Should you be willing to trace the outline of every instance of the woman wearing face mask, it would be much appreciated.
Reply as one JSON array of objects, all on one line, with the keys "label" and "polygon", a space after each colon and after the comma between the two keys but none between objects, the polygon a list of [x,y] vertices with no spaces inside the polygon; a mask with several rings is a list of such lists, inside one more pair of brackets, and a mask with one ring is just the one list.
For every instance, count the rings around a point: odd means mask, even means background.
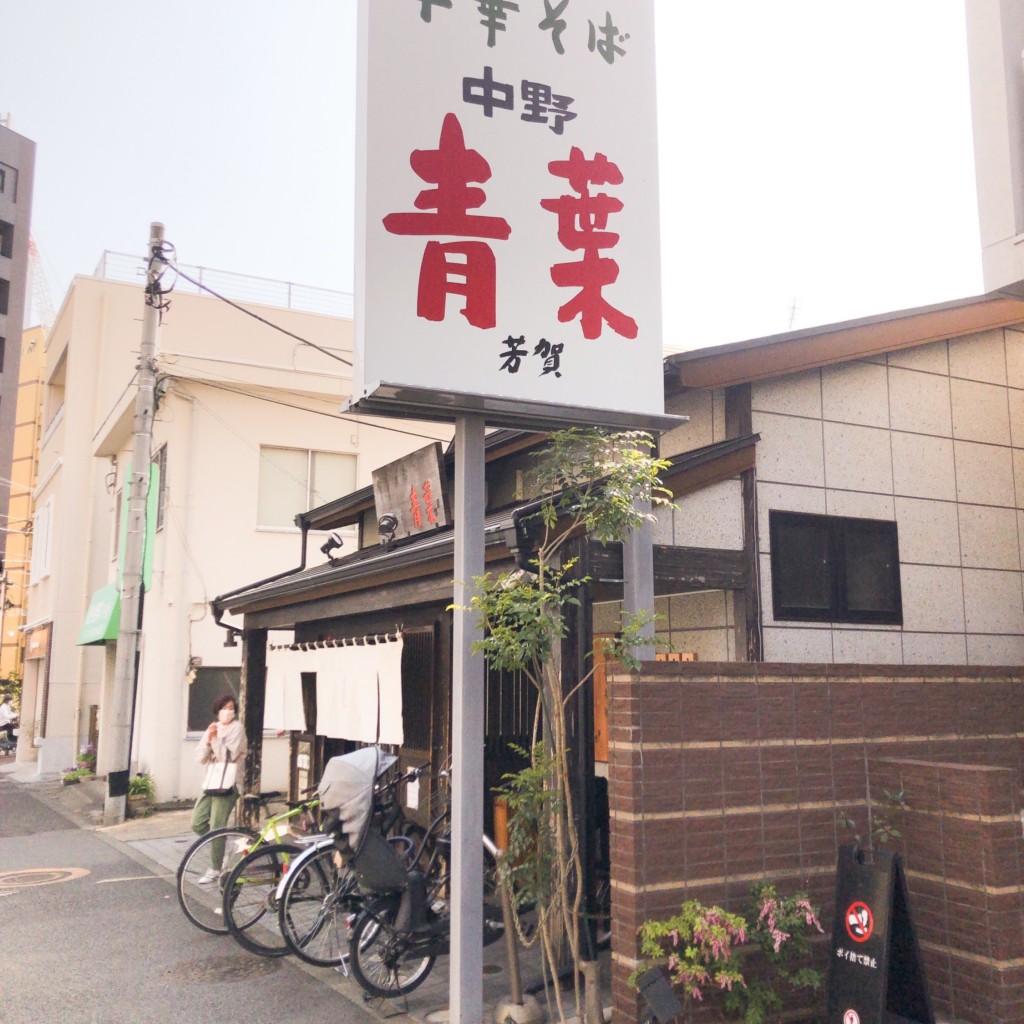
[{"label": "woman wearing face mask", "polygon": [[[202,765],[237,763],[237,772],[240,777],[247,747],[243,726],[237,719],[236,700],[231,694],[219,698],[213,705],[214,720],[204,732],[197,751],[197,759]],[[191,822],[191,829],[199,835],[224,826],[237,800],[237,792],[233,791],[219,795],[204,791],[196,801]],[[224,843],[219,838],[211,843],[211,859],[213,867],[197,880],[201,885],[217,881],[223,863]]]}]

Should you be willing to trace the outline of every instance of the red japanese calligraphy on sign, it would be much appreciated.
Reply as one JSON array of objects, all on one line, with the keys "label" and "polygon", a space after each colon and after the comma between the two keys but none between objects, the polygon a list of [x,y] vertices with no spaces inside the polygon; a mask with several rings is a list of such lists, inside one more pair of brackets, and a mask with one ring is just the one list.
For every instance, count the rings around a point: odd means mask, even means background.
[{"label": "red japanese calligraphy on sign", "polygon": [[372,472],[375,507],[378,519],[388,514],[398,520],[394,535],[398,539],[450,525],[450,520],[446,503],[446,478],[443,452],[439,443],[435,443]]},{"label": "red japanese calligraphy on sign", "polygon": [[423,523],[423,518],[422,509],[418,492],[414,485],[410,490],[410,512],[414,526],[418,529],[422,527]]},{"label": "red japanese calligraphy on sign", "polygon": [[431,481],[428,479],[423,482],[422,488],[425,512],[427,520],[431,525],[437,525],[438,521],[434,505],[434,501]]},{"label": "red japanese calligraphy on sign", "polygon": [[[470,210],[480,208],[487,198],[484,191],[469,184],[486,182],[491,176],[490,165],[477,151],[466,148],[462,127],[455,114],[447,114],[444,120],[437,150],[415,150],[409,158],[412,168],[423,180],[438,186],[420,192],[413,204],[420,210],[433,210],[433,213],[391,213],[383,219],[385,230],[402,235],[450,235],[474,238],[507,239],[512,231],[504,218],[469,214]],[[473,327],[490,328],[495,325],[495,259],[490,246],[481,242],[443,243],[432,241],[427,243],[420,269],[417,314],[430,321],[444,320],[447,294],[462,294],[466,300],[462,313]]]},{"label": "red japanese calligraphy on sign", "polygon": [[622,202],[602,192],[591,194],[590,186],[621,185],[623,178],[619,168],[600,152],[589,161],[578,147],[572,147],[568,160],[551,162],[548,166],[552,174],[566,179],[576,195],[542,200],[540,206],[558,216],[558,239],[569,251],[583,251],[579,262],[557,264],[551,268],[551,278],[558,287],[579,287],[577,295],[558,309],[558,319],[563,323],[579,318],[586,338],[593,339],[601,335],[604,322],[620,335],[632,339],[637,337],[638,330],[636,321],[615,308],[603,297],[603,289],[617,280],[620,268],[614,260],[600,256],[601,250],[614,247],[619,242],[619,234],[606,230],[610,214],[623,210]]},{"label": "red japanese calligraphy on sign", "polygon": [[[353,394],[374,402],[416,404],[434,411],[436,395],[448,396],[442,408],[461,408],[470,395],[503,417],[527,417],[530,405],[661,414],[663,404],[653,0],[359,0],[360,104],[357,131],[356,274]],[[415,481],[425,529],[431,528],[421,479],[410,477],[391,506],[410,521],[410,489]]]}]

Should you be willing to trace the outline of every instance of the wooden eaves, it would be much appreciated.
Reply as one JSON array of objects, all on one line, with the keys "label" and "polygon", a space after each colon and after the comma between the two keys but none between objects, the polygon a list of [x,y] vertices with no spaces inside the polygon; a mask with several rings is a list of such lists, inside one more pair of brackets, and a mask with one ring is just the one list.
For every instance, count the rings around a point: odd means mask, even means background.
[{"label": "wooden eaves", "polygon": [[879,356],[892,351],[1024,323],[1024,300],[997,292],[952,302],[918,308],[671,355],[664,363],[666,395],[694,388],[719,388],[762,380],[842,362]]},{"label": "wooden eaves", "polygon": [[[226,613],[247,616],[247,625],[257,628],[289,628],[297,622],[451,599],[454,530],[450,528],[389,545],[372,546],[271,582],[226,596],[219,604]],[[757,434],[710,445],[675,457],[663,483],[675,498],[732,477],[753,466]],[[686,589],[743,585],[742,553],[681,549],[658,545],[655,551],[657,593],[670,593],[679,572]],[[512,561],[516,546],[512,507],[492,513],[485,521],[485,560],[489,567]],[[344,525],[344,517],[367,499],[359,493],[306,514],[321,529]],[[621,547],[611,544],[600,558],[604,583],[614,585],[621,575]],[[322,511],[330,507],[331,520]]]}]

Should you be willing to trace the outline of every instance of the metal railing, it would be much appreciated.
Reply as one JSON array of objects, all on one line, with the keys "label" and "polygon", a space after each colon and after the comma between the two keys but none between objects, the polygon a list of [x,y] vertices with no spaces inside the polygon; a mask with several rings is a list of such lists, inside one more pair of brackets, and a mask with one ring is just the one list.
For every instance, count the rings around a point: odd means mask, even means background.
[{"label": "metal railing", "polygon": [[[351,293],[321,288],[181,263],[181,270],[199,283],[236,302],[247,302],[351,319],[353,315],[353,297]],[[143,284],[147,278],[145,260],[140,256],[104,250],[93,276],[109,280]],[[202,290],[180,276],[175,285],[176,291],[194,294],[203,294]]]}]

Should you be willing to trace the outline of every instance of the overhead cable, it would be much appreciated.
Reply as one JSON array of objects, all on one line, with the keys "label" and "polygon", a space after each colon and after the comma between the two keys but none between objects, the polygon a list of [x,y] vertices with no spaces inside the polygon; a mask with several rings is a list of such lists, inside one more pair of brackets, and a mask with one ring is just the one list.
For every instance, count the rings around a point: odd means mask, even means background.
[{"label": "overhead cable", "polygon": [[[194,286],[273,329],[278,331],[293,339],[318,351],[332,359],[342,363],[347,366],[352,367],[352,362],[323,347],[280,326],[228,298],[188,275],[178,267],[172,252],[170,260],[164,255],[156,258],[161,258],[174,270],[175,274]],[[173,286],[165,291],[170,291]]]}]

